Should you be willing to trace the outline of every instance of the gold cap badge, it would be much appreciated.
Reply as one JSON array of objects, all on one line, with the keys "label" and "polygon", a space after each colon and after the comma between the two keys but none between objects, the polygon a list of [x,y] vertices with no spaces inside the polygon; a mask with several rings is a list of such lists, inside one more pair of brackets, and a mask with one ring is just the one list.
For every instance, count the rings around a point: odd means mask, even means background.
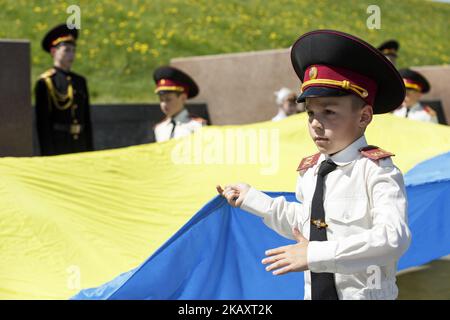
[{"label": "gold cap badge", "polygon": [[316,70],[318,69],[314,66],[310,68],[309,73],[309,78],[312,79],[316,79],[317,77],[318,70]]}]

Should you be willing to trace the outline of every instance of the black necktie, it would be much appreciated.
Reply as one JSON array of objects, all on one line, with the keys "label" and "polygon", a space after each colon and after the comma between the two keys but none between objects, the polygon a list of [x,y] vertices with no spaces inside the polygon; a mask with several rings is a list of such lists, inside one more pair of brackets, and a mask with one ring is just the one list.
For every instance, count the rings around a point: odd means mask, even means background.
[{"label": "black necktie", "polygon": [[410,108],[407,108],[406,111],[405,118],[408,118],[408,115],[410,111]]},{"label": "black necktie", "polygon": [[170,138],[173,138],[174,137],[174,133],[176,125],[176,123],[174,119],[172,119],[171,122],[173,126],[171,132]]},{"label": "black necktie", "polygon": [[[336,169],[336,164],[330,159],[322,162],[319,168],[315,190],[312,202],[311,211],[310,241],[327,241],[327,226],[325,223],[325,213],[323,203],[324,179],[326,175]],[[338,300],[333,273],[317,273],[311,272],[311,294],[312,300]]]}]

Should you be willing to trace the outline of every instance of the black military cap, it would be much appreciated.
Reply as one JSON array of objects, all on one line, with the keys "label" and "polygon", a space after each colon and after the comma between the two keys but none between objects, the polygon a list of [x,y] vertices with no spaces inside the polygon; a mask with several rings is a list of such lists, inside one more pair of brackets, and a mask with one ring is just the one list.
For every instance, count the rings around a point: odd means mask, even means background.
[{"label": "black military cap", "polygon": [[78,37],[78,31],[76,28],[70,29],[66,24],[62,24],[55,27],[48,32],[45,36],[42,41],[42,48],[49,53],[51,48],[56,46],[61,43],[71,43],[75,44]]},{"label": "black military cap", "polygon": [[153,77],[156,84],[156,88],[155,93],[161,94],[167,92],[183,92],[187,94],[188,98],[192,98],[198,95],[199,91],[198,85],[196,83],[191,77],[184,72],[176,68],[169,66],[164,66],[157,68],[154,72]]},{"label": "black military cap", "polygon": [[390,55],[394,57],[397,57],[397,53],[399,49],[400,46],[398,41],[394,40],[389,40],[384,42],[377,48],[385,55]]},{"label": "black military cap", "polygon": [[302,82],[301,93],[297,101],[302,103],[306,97],[337,96],[345,94],[352,94],[356,95],[372,106],[375,114],[387,113],[399,107],[404,100],[405,88],[401,76],[389,60],[378,50],[359,38],[339,31],[331,30],[316,30],[302,35],[293,45],[291,51],[291,59],[295,72]]},{"label": "black military cap", "polygon": [[427,93],[430,89],[430,85],[426,78],[421,74],[420,73],[410,69],[402,69],[398,71],[404,80],[405,88],[408,89],[414,90],[423,93]]}]

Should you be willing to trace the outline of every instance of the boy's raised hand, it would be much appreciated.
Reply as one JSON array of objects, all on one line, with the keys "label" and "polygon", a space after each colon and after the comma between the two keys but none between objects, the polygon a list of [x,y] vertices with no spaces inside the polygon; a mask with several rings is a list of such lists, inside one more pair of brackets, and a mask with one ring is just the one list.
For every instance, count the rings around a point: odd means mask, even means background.
[{"label": "boy's raised hand", "polygon": [[240,207],[244,200],[246,195],[250,188],[250,185],[249,185],[245,183],[236,183],[238,184],[229,185],[225,186],[225,190],[219,185],[216,186],[216,189],[220,195],[224,196],[227,200],[230,205],[234,207]]}]

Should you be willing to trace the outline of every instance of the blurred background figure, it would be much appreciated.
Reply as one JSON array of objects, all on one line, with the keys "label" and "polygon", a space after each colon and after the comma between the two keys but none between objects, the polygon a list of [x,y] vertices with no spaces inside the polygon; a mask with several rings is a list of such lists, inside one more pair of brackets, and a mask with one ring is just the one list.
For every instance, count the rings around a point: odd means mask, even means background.
[{"label": "blurred background figure", "polygon": [[284,87],[274,93],[276,97],[276,102],[278,106],[278,112],[276,116],[272,118],[272,121],[278,121],[283,119],[291,115],[298,113],[297,105],[296,100],[296,94],[288,88]]},{"label": "blurred background figure", "polygon": [[169,139],[182,137],[190,134],[199,129],[206,124],[206,120],[189,113],[185,107],[185,101],[198,95],[199,91],[198,85],[191,77],[181,70],[168,66],[162,66],[155,70],[153,75],[156,86],[155,92],[159,97],[161,110],[166,115],[165,119],[155,125],[154,129],[156,142],[168,141]]},{"label": "blurred background figure", "polygon": [[383,55],[391,61],[394,66],[396,65],[397,56],[399,49],[400,46],[398,41],[394,40],[388,40],[380,45],[378,48],[383,54]]},{"label": "blurred background figure", "polygon": [[406,95],[402,106],[393,112],[396,116],[404,117],[409,119],[427,122],[438,123],[437,114],[430,106],[424,106],[419,102],[423,94],[429,92],[430,88],[430,84],[424,76],[417,72],[410,69],[401,69],[399,72],[403,79],[406,90]]},{"label": "blurred background figure", "polygon": [[61,24],[52,29],[47,33],[42,41],[42,48],[52,56],[54,66],[41,75],[35,86],[36,106],[36,122],[39,141],[41,151],[41,155],[54,155],[89,151],[93,151],[92,126],[90,116],[90,106],[87,82],[84,77],[70,71],[75,58],[76,42],[78,35],[78,29],[69,29],[66,24]]}]

